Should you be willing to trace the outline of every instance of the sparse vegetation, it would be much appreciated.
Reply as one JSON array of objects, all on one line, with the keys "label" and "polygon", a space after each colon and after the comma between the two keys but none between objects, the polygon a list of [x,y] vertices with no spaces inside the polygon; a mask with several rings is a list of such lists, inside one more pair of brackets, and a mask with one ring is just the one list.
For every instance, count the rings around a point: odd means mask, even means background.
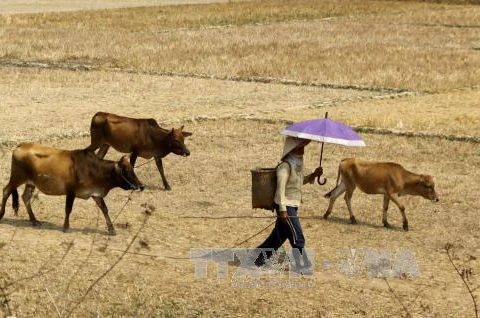
[{"label": "sparse vegetation", "polygon": [[[465,266],[461,267],[455,264],[454,260],[455,256],[455,249],[454,245],[450,243],[446,243],[444,247],[449,260],[455,270],[461,279],[464,285],[472,300],[473,304],[473,309],[474,315],[478,318],[479,312],[477,301],[477,296],[475,293],[478,287],[472,286],[471,279],[473,273],[473,269],[469,266]],[[469,261],[476,258],[469,255],[470,257]]]},{"label": "sparse vegetation", "polygon": [[394,87],[415,90],[443,90],[479,85],[480,59],[474,48],[479,26],[476,11],[464,6],[417,2],[373,1],[268,0],[199,5],[173,6],[79,12],[18,15],[8,15],[0,18],[0,26],[3,30],[0,39],[0,63],[15,59],[53,63],[84,63],[102,68],[119,68],[147,72],[168,72],[250,77],[254,76],[273,77],[334,84],[356,84],[379,87]]},{"label": "sparse vegetation", "polygon": [[[139,160],[135,171],[148,188],[139,194],[113,191],[105,198],[119,233],[114,237],[106,236],[93,201],[75,201],[75,227],[65,235],[58,226],[63,218],[64,200],[38,194],[33,204],[43,227],[31,228],[22,202],[18,217],[13,217],[10,200],[5,217],[0,221],[0,316],[35,317],[82,317],[271,316],[408,316],[417,317],[471,316],[479,279],[475,269],[479,267],[478,201],[480,117],[479,96],[478,16],[480,8],[471,1],[314,1],[267,0],[127,9],[0,16],[0,187],[7,183],[12,148],[21,141],[37,141],[68,149],[85,147],[89,142],[88,126],[94,113],[101,110],[137,117],[153,117],[167,128],[183,126],[194,134],[187,142],[192,154],[188,159],[170,155],[164,160],[174,187],[171,193],[162,191],[154,164]],[[359,149],[326,144],[323,163],[327,186],[306,186],[301,215],[308,247],[315,251],[315,273],[309,288],[234,288],[230,282],[236,267],[231,265],[226,279],[217,277],[217,266],[209,263],[207,279],[194,277],[190,248],[255,247],[264,237],[249,237],[274,221],[270,212],[250,209],[250,168],[276,164],[283,143],[278,131],[288,122],[323,116],[326,110],[332,118],[360,128],[368,147]],[[337,217],[328,222],[314,218],[324,213],[327,202],[321,197],[334,185],[339,159],[352,156],[381,161],[396,161],[413,171],[425,171],[434,176],[441,201],[436,205],[413,197],[406,201],[413,228],[409,233],[400,232],[400,215],[390,208],[392,231],[376,225],[381,214],[377,197],[360,196],[355,200],[360,225],[347,225],[347,211],[339,204]],[[392,252],[407,248],[415,252],[420,276],[382,279],[344,276],[335,266],[342,263],[339,250],[365,247]],[[306,170],[313,170],[318,163],[318,146],[313,143],[306,148]],[[455,242],[455,248],[472,252],[445,256],[445,242]],[[409,137],[378,133],[379,128],[409,133]],[[12,61],[47,63],[20,67]],[[118,153],[109,151],[108,159],[117,159]],[[470,295],[459,276],[472,287]],[[63,67],[77,64],[93,66],[73,68]],[[450,135],[462,137],[454,140],[442,137]]]}]

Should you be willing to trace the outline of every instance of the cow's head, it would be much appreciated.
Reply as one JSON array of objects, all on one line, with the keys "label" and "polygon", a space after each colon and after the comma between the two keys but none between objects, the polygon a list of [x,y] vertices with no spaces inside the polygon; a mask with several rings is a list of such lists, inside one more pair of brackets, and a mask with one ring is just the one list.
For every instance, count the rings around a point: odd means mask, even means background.
[{"label": "cow's head", "polygon": [[189,156],[190,152],[184,143],[184,139],[192,135],[192,133],[183,131],[184,126],[181,127],[177,129],[172,129],[167,136],[166,141],[169,151],[177,155],[185,156]]},{"label": "cow's head", "polygon": [[125,190],[139,190],[143,191],[145,187],[139,180],[134,172],[133,166],[130,163],[126,156],[122,156],[122,157],[115,165],[115,171],[117,178],[118,186]]},{"label": "cow's head", "polygon": [[433,202],[438,202],[439,200],[437,195],[435,191],[435,186],[433,181],[433,177],[428,175],[421,175],[417,184],[416,188],[416,192],[423,197],[432,201]]}]

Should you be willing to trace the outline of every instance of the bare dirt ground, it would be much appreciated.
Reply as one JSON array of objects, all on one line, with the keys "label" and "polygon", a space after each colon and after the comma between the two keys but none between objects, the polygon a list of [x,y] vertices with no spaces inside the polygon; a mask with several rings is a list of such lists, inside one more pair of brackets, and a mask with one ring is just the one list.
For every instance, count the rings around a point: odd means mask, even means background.
[{"label": "bare dirt ground", "polygon": [[[9,313],[17,317],[266,317],[470,317],[475,315],[471,296],[449,259],[444,246],[451,244],[451,258],[470,287],[478,287],[480,259],[478,200],[480,173],[480,145],[476,142],[451,141],[444,138],[405,137],[392,134],[361,133],[368,147],[358,149],[326,144],[323,165],[328,184],[305,186],[301,216],[307,242],[315,257],[315,270],[312,278],[289,278],[289,271],[262,270],[254,285],[237,286],[233,283],[238,266],[229,265],[226,277],[218,276],[216,264],[209,262],[206,278],[197,276],[190,252],[192,248],[256,247],[272,228],[242,243],[275,220],[269,211],[251,209],[250,168],[274,166],[278,161],[283,142],[279,132],[287,122],[323,116],[328,111],[330,117],[355,126],[480,137],[480,93],[477,87],[450,90],[433,94],[421,93],[400,97],[385,92],[152,75],[107,71],[73,71],[9,67],[0,68],[0,183],[3,187],[9,178],[11,150],[21,141],[36,141],[66,149],[82,148],[89,144],[88,126],[94,113],[101,110],[136,117],[152,117],[168,128],[182,125],[194,135],[185,141],[192,154],[187,159],[170,155],[164,159],[165,170],[173,191],[164,191],[155,165],[151,162],[136,169],[138,176],[147,186],[145,191],[132,193],[117,189],[111,191],[105,200],[117,231],[117,236],[107,236],[103,217],[92,200],[76,200],[70,220],[71,232],[62,233],[64,198],[39,194],[32,205],[42,227],[31,228],[23,203],[17,217],[13,215],[10,198],[5,216],[0,223],[0,317]],[[365,159],[396,161],[415,172],[434,175],[440,200],[437,205],[417,197],[404,197],[410,232],[402,231],[400,214],[393,204],[388,212],[392,230],[383,229],[381,221],[381,197],[355,193],[352,203],[359,225],[349,225],[345,203],[339,199],[328,222],[321,218],[328,203],[322,196],[335,185],[338,161],[351,155]],[[403,251],[412,252],[419,275],[381,278],[368,275],[365,261],[365,251],[388,252],[392,266]],[[305,164],[308,173],[318,165],[319,145],[311,143],[306,149]],[[111,149],[108,159],[118,159],[120,155]]]},{"label": "bare dirt ground", "polygon": [[[345,119],[353,112],[371,108],[374,101],[391,110],[404,124],[430,121],[423,113],[400,115],[408,99],[364,100],[371,93],[222,81],[167,77],[57,71],[41,71],[2,69],[3,79],[0,85],[10,90],[2,106],[2,140],[4,144],[0,179],[6,181],[9,173],[9,159],[13,144],[22,140],[44,140],[54,146],[71,149],[88,146],[88,127],[91,116],[99,109],[139,117],[152,116],[170,127],[182,124],[195,135],[186,141],[192,153],[190,158],[166,157],[166,171],[173,188],[172,192],[164,192],[154,164],[148,164],[137,169],[138,175],[149,187],[143,193],[131,193],[131,201],[121,211],[130,193],[113,190],[106,199],[118,231],[115,237],[107,237],[103,218],[92,201],[77,200],[71,217],[72,231],[66,234],[61,232],[64,198],[40,195],[33,205],[38,217],[45,224],[39,228],[30,227],[23,204],[18,218],[13,216],[9,207],[3,222],[0,240],[7,244],[1,249],[9,279],[29,278],[18,283],[22,287],[11,295],[10,304],[19,316],[55,316],[57,309],[62,316],[74,308],[74,316],[111,315],[126,316],[203,315],[210,316],[277,315],[312,316],[377,316],[405,314],[400,300],[412,315],[424,317],[470,315],[471,301],[458,276],[449,262],[443,247],[447,243],[457,244],[457,261],[466,268],[478,268],[478,219],[476,213],[476,182],[480,164],[478,144],[428,139],[363,134],[368,147],[356,150],[327,144],[324,166],[328,183],[325,187],[306,186],[302,216],[322,216],[327,203],[321,196],[335,184],[337,161],[346,156],[402,162],[409,170],[435,175],[441,202],[436,205],[419,198],[406,199],[411,232],[402,232],[400,213],[392,206],[389,218],[395,229],[388,231],[381,226],[381,199],[358,194],[353,198],[359,226],[349,225],[344,203],[340,199],[329,222],[314,218],[303,220],[309,247],[314,249],[318,270],[305,288],[240,288],[232,285],[231,275],[238,268],[231,266],[228,278],[217,278],[213,262],[207,278],[196,278],[189,254],[191,248],[230,247],[252,235],[270,223],[273,219],[205,219],[201,217],[242,216],[272,216],[268,211],[255,211],[250,208],[250,169],[256,166],[270,166],[276,164],[283,140],[278,134],[285,119],[294,120],[323,115],[326,110]],[[420,277],[388,280],[395,293],[390,292],[383,279],[369,277],[363,270],[350,277],[339,269],[349,248],[387,250],[393,255],[405,249],[414,252],[420,273]],[[139,229],[141,230],[129,251],[152,256],[129,254],[83,299],[86,288],[116,261]],[[307,147],[306,169],[312,170],[318,162],[318,144]],[[311,106],[321,101],[338,99],[340,94],[344,101],[341,105],[317,108]],[[268,233],[263,233],[240,247],[254,247]],[[143,226],[145,205],[151,205],[156,209]],[[465,129],[478,135],[478,126],[465,124]],[[448,125],[444,132],[459,132],[457,125]],[[300,307],[297,298],[298,292],[304,298]],[[108,157],[115,160],[119,155],[113,151]],[[194,216],[200,219],[182,219],[187,216]]]}]

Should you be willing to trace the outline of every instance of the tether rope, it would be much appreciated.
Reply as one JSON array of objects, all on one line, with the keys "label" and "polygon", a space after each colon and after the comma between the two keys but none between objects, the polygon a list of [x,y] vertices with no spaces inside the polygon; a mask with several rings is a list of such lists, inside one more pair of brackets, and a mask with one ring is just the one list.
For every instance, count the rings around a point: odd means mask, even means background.
[{"label": "tether rope", "polygon": [[[201,256],[196,257],[174,256],[166,256],[149,254],[145,253],[131,252],[119,249],[109,248],[108,247],[109,250],[121,252],[131,254],[142,256],[156,257],[163,258],[179,260],[189,260],[197,258],[204,258]],[[215,254],[226,251],[231,250],[243,244],[259,235],[266,230],[277,221],[275,220],[262,229],[241,242],[237,243],[231,247],[223,250],[215,252]]]},{"label": "tether rope", "polygon": [[[132,195],[135,190],[131,190],[129,196],[128,196],[126,201],[123,206],[120,210],[118,214],[113,218],[112,222],[113,224],[120,215],[123,211],[127,205],[132,199]],[[151,159],[138,165],[136,168],[140,167],[147,164],[152,161],[156,159],[154,158]]]},{"label": "tether rope", "polygon": [[[275,216],[220,216],[216,217],[206,216],[180,216],[177,218],[182,219],[208,219],[212,220],[221,219],[265,219],[278,218]],[[308,219],[320,219],[323,217],[317,216],[289,216],[289,218]]]},{"label": "tether rope", "polygon": [[144,162],[143,163],[136,166],[135,168],[137,168],[147,164],[152,161],[156,159],[154,158],[149,159],[148,161]]},{"label": "tether rope", "polygon": [[126,201],[123,206],[120,210],[118,214],[113,218],[112,222],[113,224],[120,215],[123,211],[127,205],[131,200],[132,195],[135,190],[131,190],[129,196],[128,196]]}]

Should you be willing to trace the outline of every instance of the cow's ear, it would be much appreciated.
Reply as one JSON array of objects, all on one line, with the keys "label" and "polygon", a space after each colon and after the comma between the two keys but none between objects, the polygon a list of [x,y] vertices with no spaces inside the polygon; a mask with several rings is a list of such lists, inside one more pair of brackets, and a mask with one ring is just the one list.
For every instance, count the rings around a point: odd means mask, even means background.
[{"label": "cow's ear", "polygon": [[425,187],[432,187],[433,182],[433,178],[431,176],[425,175],[421,175],[420,178],[419,184]]},{"label": "cow's ear", "polygon": [[125,165],[130,162],[128,161],[127,156],[123,155],[125,156],[122,156],[118,162],[118,164],[122,166],[123,165]]},{"label": "cow's ear", "polygon": [[430,186],[432,186],[434,184],[433,179],[433,177],[429,175],[422,175],[422,179],[425,185]]},{"label": "cow's ear", "polygon": [[418,181],[418,184],[423,185],[425,185],[426,182],[425,177],[424,175],[420,175],[420,177]]},{"label": "cow's ear", "polygon": [[119,162],[116,162],[114,166],[115,172],[118,174],[120,174],[122,169]]},{"label": "cow's ear", "polygon": [[181,131],[182,135],[184,138],[187,137],[191,136],[193,134],[189,132],[184,132],[183,129],[184,129],[184,125],[183,125],[178,129]]}]

